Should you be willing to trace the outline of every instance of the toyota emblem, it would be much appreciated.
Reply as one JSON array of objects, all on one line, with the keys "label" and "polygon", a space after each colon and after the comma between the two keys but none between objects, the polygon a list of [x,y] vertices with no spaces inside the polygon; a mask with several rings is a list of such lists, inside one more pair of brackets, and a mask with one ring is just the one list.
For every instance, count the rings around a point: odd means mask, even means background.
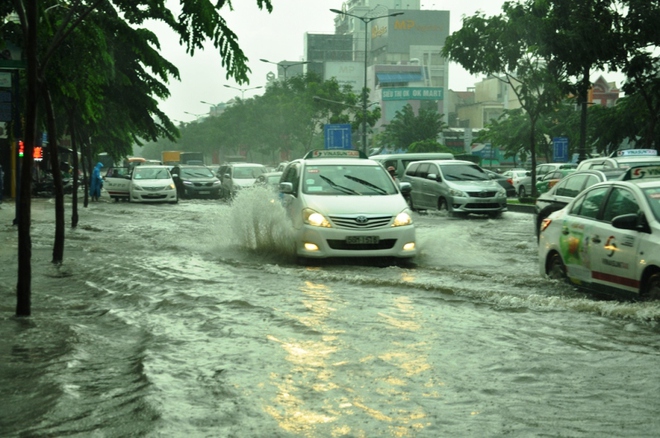
[{"label": "toyota emblem", "polygon": [[356,222],[359,224],[365,224],[368,222],[368,218],[366,216],[362,215],[356,217]]}]

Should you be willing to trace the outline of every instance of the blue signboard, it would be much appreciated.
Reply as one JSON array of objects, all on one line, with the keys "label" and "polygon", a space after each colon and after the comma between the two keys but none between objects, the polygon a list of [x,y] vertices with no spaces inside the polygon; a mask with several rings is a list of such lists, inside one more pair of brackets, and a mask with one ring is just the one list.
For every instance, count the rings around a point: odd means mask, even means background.
[{"label": "blue signboard", "polygon": [[557,162],[561,163],[564,162],[568,162],[569,158],[568,149],[568,137],[553,137],[553,162]]},{"label": "blue signboard", "polygon": [[325,124],[324,129],[325,149],[353,149],[351,139],[351,124]]}]

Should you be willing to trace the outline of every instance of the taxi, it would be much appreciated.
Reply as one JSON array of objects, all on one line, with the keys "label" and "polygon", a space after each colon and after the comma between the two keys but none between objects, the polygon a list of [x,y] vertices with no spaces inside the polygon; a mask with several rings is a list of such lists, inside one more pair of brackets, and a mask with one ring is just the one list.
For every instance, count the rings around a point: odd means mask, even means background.
[{"label": "taxi", "polygon": [[296,253],[300,261],[332,257],[392,257],[409,260],[417,254],[413,217],[403,196],[412,189],[409,183],[397,183],[380,163],[355,150],[312,150],[303,158],[288,163],[283,172],[279,185],[282,203],[293,225]]},{"label": "taxi", "polygon": [[622,179],[602,182],[587,188],[564,208],[551,214],[541,222],[539,246],[539,266],[540,274],[560,279],[565,278],[579,287],[595,292],[614,296],[644,300],[660,299],[660,166],[630,167]]}]

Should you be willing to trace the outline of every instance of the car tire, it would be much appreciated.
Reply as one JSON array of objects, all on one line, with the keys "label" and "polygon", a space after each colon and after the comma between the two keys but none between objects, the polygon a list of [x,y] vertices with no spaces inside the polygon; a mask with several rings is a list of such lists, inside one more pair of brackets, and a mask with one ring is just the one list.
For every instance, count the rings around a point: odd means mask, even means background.
[{"label": "car tire", "polygon": [[645,283],[641,295],[641,299],[645,301],[649,301],[660,300],[660,273],[657,272],[650,275],[648,279]]},{"label": "car tire", "polygon": [[563,261],[561,257],[557,252],[553,252],[547,259],[546,268],[546,272],[549,278],[557,280],[567,280],[566,268]]},{"label": "car tire", "polygon": [[449,213],[448,203],[447,202],[445,198],[440,197],[438,200],[438,208],[437,206],[438,211],[442,212],[446,212]]},{"label": "car tire", "polygon": [[519,188],[519,192],[518,194],[520,198],[522,198],[526,196],[526,191],[525,187],[521,185]]},{"label": "car tire", "polygon": [[405,200],[408,206],[411,211],[415,211],[415,209],[413,203],[412,196],[409,195],[405,197]]}]

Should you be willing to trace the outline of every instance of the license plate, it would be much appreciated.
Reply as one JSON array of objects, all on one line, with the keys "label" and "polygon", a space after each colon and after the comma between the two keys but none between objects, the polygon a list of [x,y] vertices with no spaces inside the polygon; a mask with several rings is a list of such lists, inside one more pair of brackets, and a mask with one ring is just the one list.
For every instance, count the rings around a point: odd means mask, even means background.
[{"label": "license plate", "polygon": [[210,194],[210,191],[200,191],[199,194],[202,195]]},{"label": "license plate", "polygon": [[379,242],[379,237],[377,236],[347,236],[346,239],[347,244],[378,244]]}]

